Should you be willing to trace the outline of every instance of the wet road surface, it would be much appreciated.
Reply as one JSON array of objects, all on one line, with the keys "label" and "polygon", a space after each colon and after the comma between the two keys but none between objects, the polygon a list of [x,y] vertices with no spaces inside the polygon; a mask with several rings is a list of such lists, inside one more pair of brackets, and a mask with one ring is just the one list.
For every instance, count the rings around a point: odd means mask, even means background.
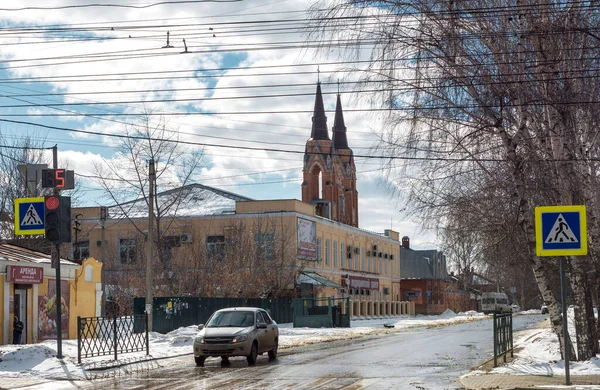
[{"label": "wet road surface", "polygon": [[[89,383],[86,389],[136,389],[292,389],[451,389],[460,388],[455,382],[457,377],[466,373],[474,366],[492,357],[492,319],[468,323],[441,327],[421,328],[388,335],[321,344],[297,349],[281,354],[278,359],[270,362],[266,355],[260,356],[255,366],[249,367],[244,358],[232,358],[228,364],[223,364],[219,358],[209,358],[203,367],[196,367],[192,356],[175,359],[166,367],[143,373]],[[538,315],[514,317],[514,331],[535,327],[535,323],[545,318]]]}]

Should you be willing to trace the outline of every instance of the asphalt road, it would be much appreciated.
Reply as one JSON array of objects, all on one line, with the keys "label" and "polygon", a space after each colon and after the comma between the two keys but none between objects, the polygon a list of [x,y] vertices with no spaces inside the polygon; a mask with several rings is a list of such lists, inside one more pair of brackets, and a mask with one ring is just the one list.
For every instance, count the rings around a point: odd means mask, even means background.
[{"label": "asphalt road", "polygon": [[[274,361],[269,361],[266,355],[260,356],[256,365],[249,368],[244,358],[232,358],[229,364],[222,364],[219,358],[208,359],[203,367],[196,367],[192,357],[174,359],[169,366],[144,373],[89,383],[85,388],[108,390],[113,389],[259,389],[452,389],[459,387],[455,382],[457,377],[466,373],[474,366],[492,357],[492,320],[488,319],[469,323],[447,326],[415,329],[393,334],[317,345],[287,351]],[[514,316],[514,331],[535,327],[544,315]]]}]

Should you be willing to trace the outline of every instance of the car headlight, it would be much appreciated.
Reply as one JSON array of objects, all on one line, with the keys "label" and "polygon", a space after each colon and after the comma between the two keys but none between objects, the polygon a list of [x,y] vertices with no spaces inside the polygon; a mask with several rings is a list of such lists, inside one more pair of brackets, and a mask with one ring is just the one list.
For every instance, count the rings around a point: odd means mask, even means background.
[{"label": "car headlight", "polygon": [[204,337],[200,336],[199,336],[195,338],[194,342],[200,344],[204,344]]},{"label": "car headlight", "polygon": [[241,335],[234,338],[233,337],[232,343],[237,343],[246,341],[248,338],[248,336],[246,335]]}]

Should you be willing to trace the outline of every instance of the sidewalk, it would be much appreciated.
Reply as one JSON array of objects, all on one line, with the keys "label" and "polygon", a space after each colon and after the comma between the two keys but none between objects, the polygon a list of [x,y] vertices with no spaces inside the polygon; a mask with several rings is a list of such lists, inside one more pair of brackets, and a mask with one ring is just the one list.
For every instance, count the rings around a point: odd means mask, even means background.
[{"label": "sidewalk", "polygon": [[586,387],[586,389],[593,388],[600,389],[600,375],[578,375],[570,377],[572,386],[565,386],[565,376],[545,376],[523,375],[491,374],[485,374],[483,375],[473,375],[460,378],[458,382],[462,384],[467,389],[505,389],[528,388],[555,388],[559,386],[566,389],[571,388],[575,388],[575,385],[586,385],[594,387]]}]

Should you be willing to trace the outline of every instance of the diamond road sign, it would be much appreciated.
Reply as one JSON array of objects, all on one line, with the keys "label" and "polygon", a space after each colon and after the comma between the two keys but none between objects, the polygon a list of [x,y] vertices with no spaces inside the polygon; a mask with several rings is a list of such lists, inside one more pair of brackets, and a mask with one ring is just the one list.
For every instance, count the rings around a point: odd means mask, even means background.
[{"label": "diamond road sign", "polygon": [[15,211],[14,213],[15,217],[14,226],[16,235],[30,235],[45,234],[44,221],[44,197],[39,197],[37,198],[19,198],[15,199],[14,204]]},{"label": "diamond road sign", "polygon": [[582,205],[576,206],[541,206],[535,208],[536,244],[536,256],[558,256],[587,255],[586,207]]}]

